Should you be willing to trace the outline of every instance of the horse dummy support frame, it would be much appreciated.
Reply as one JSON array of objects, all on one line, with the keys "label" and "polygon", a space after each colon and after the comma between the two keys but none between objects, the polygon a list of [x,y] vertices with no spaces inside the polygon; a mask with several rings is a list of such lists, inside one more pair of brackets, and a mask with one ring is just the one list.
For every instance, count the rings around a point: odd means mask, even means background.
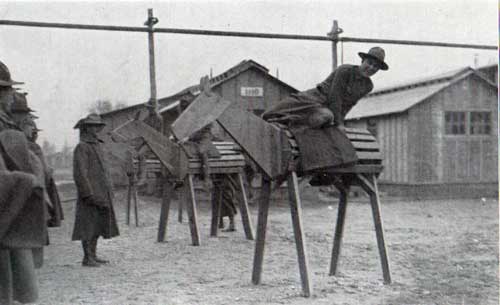
[{"label": "horse dummy support frame", "polygon": [[[216,175],[227,175],[229,179],[235,179],[239,188],[238,197],[239,209],[246,238],[250,241],[254,239],[252,224],[250,220],[250,216],[247,197],[242,173],[245,165],[245,161],[244,156],[237,151],[233,142],[213,142],[221,154],[221,158],[209,158],[210,173]],[[186,202],[192,241],[193,246],[200,246],[200,238],[197,211],[197,207],[194,184],[194,176],[201,174],[201,159],[190,158],[188,162],[187,174],[184,180],[180,194],[179,203]],[[173,187],[171,183],[166,183],[164,189],[158,232],[157,241],[162,242],[165,240],[166,230],[170,208],[171,196],[174,191]],[[221,200],[221,191],[220,186],[216,180],[211,196],[212,202],[212,215],[210,235],[217,236],[217,229]]]},{"label": "horse dummy support frame", "polygon": [[[313,292],[312,282],[309,273],[305,236],[302,221],[301,202],[298,184],[298,177],[305,174],[298,171],[291,161],[298,148],[295,141],[284,130],[266,122],[236,105],[231,105],[217,120],[223,128],[242,148],[258,166],[263,175],[261,193],[259,204],[257,234],[254,257],[252,280],[253,284],[259,284],[261,280],[271,188],[272,181],[287,181],[292,222],[298,257],[298,262],[304,296],[310,296]],[[381,156],[378,146],[373,136],[367,130],[347,129],[345,133],[357,151],[358,163],[347,167],[337,168],[326,168],[320,171],[333,176],[332,184],[339,189],[341,195],[330,269],[330,276],[335,274],[340,253],[347,201],[347,196],[350,186],[355,184],[360,185],[370,198],[383,274],[385,284],[391,282],[388,257],[384,238],[377,183],[377,177],[382,171]]]},{"label": "horse dummy support frame", "polygon": [[[164,241],[166,233],[166,228],[172,195],[175,191],[174,184],[180,181],[184,181],[180,201],[186,201],[192,241],[193,245],[200,245],[194,184],[193,180],[195,175],[200,174],[201,162],[197,159],[189,159],[183,148],[143,122],[136,117],[126,122],[111,132],[128,141],[139,142],[138,139],[148,146],[158,159],[157,171],[161,171],[164,185],[162,197],[162,202],[157,239],[158,243]],[[253,231],[248,210],[248,203],[242,174],[245,163],[244,156],[237,150],[234,143],[222,142],[214,142],[222,157],[217,159],[209,159],[209,165],[213,174],[220,174],[233,175],[237,179],[240,192],[238,196],[242,221],[247,239],[253,240]]]},{"label": "horse dummy support frame", "polygon": [[[299,171],[294,154],[300,153],[295,142],[285,130],[263,120],[234,103],[228,104],[215,97],[213,93],[204,91],[209,90],[205,85],[204,90],[193,103],[202,103],[213,104],[212,109],[216,109],[217,113],[223,109],[220,115],[216,116],[216,120],[258,167],[262,174],[262,187],[259,203],[257,237],[255,248],[252,280],[253,284],[259,284],[261,280],[267,223],[271,191],[271,184],[273,180],[281,184],[285,179],[288,183],[289,200],[294,234],[298,257],[298,262],[304,296],[309,297],[313,292],[312,282],[309,275],[307,253],[301,213],[302,209],[298,183],[298,176],[309,174]],[[331,166],[325,166],[314,174],[322,173],[336,177],[330,182],[337,187],[341,193],[330,271],[331,276],[335,274],[341,245],[348,191],[351,185],[358,184],[369,194],[375,226],[379,251],[381,259],[385,284],[391,282],[387,252],[383,233],[377,184],[377,177],[383,169],[379,149],[373,137],[367,131],[348,129],[346,134],[355,148],[359,160],[356,164],[346,167],[339,168]],[[172,166],[172,164],[182,164],[183,160],[188,163],[187,159],[179,158],[167,144],[166,151],[157,153],[161,162],[170,173],[174,172],[173,177],[185,177],[192,187],[192,175],[187,174],[187,166]],[[194,203],[189,208],[192,237],[194,242],[196,236],[192,234],[198,230],[192,227],[197,224]],[[196,122],[196,118],[205,116],[208,114],[196,112],[197,107],[191,107],[193,110],[185,114]],[[157,140],[149,138],[152,150],[158,150]],[[190,196],[194,199],[194,189],[190,187]],[[161,219],[166,219],[165,215],[161,215]],[[162,208],[162,213],[169,210]],[[168,201],[170,196],[164,196]]]}]

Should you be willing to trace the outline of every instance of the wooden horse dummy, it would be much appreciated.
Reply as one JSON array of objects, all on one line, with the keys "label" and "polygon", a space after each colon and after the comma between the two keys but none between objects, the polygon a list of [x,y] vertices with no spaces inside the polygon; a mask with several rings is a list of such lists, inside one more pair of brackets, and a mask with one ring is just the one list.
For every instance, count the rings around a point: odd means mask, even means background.
[{"label": "wooden horse dummy", "polygon": [[[162,203],[157,240],[161,243],[165,238],[171,198],[175,185],[182,181],[181,200],[187,202],[188,214],[192,241],[194,245],[200,245],[200,237],[198,227],[195,193],[193,178],[201,172],[200,160],[190,158],[182,146],[182,142],[188,139],[190,135],[214,120],[209,118],[211,114],[203,117],[203,120],[199,120],[191,124],[184,124],[191,119],[181,115],[176,126],[187,126],[188,130],[183,133],[174,134],[174,140],[170,139],[141,121],[138,117],[128,121],[117,128],[112,132],[126,139],[135,141],[142,140],[151,150],[158,159],[163,168],[165,180],[163,187]],[[208,160],[214,174],[228,174],[236,176],[241,190],[239,201],[241,217],[247,239],[253,240],[253,232],[249,218],[248,205],[241,175],[245,162],[243,156],[228,155],[224,160],[224,156],[219,160]],[[226,108],[229,103],[214,95],[206,95],[202,93],[193,103],[203,105],[197,108],[187,107],[193,111],[207,112],[202,101],[210,100],[214,113],[221,112]],[[183,140],[175,142],[175,138]],[[206,77],[203,82],[209,82]],[[213,214],[213,218],[219,215]],[[206,83],[201,83],[206,87]]]},{"label": "wooden horse dummy", "polygon": [[[290,131],[269,123],[233,103],[225,107],[216,107],[216,93],[204,93],[211,98],[199,99],[197,103],[203,103],[207,109],[216,109],[210,119],[215,119],[222,127],[257,165],[262,175],[262,184],[259,204],[257,237],[255,249],[252,282],[258,285],[261,281],[266,231],[272,181],[279,186],[282,182],[287,181],[292,220],[303,292],[306,297],[312,294],[312,283],[309,275],[307,253],[301,213],[301,202],[298,185],[298,176],[314,175],[323,185],[332,184],[341,192],[330,271],[330,275],[335,275],[340,248],[344,223],[348,192],[351,185],[358,184],[369,194],[374,220],[379,251],[385,283],[391,283],[388,258],[383,233],[377,185],[377,177],[382,170],[381,156],[374,138],[367,132],[363,130],[348,129],[346,135],[332,126],[319,130],[304,130],[295,134]],[[310,136],[313,136],[324,141],[340,140],[352,143],[353,154],[358,155],[345,166],[339,167],[339,162],[324,156],[305,160],[299,143]],[[188,126],[187,121],[172,126],[173,133],[181,137],[199,127]],[[183,115],[194,122],[202,118],[199,113],[188,108]],[[196,110],[196,102],[189,106]]]}]

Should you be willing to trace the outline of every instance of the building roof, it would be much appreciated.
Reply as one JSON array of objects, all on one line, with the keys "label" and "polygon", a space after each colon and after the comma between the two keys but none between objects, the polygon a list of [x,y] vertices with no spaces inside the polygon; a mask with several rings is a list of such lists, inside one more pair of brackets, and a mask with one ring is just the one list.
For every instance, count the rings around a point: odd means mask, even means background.
[{"label": "building roof", "polygon": [[360,100],[349,112],[346,116],[346,120],[357,119],[365,117],[370,117],[403,112],[432,96],[445,88],[458,81],[473,74],[477,76],[490,85],[494,87],[497,86],[493,83],[481,73],[469,67],[458,69],[430,77],[416,80],[395,86],[388,87],[377,90]]},{"label": "building roof", "polygon": [[[113,110],[100,114],[102,118],[105,118],[113,115],[119,112],[125,111],[129,111],[138,110],[143,108],[147,102],[143,103],[141,103],[118,109]],[[176,95],[175,95],[163,98],[157,100],[158,104],[158,108],[161,109],[177,101],[180,97]]]},{"label": "building roof", "polygon": [[496,69],[494,68],[498,69],[498,63],[493,63],[491,64],[490,64],[482,66],[476,68],[474,69],[481,71],[483,70]]},{"label": "building roof", "polygon": [[[288,88],[293,92],[298,92],[298,90],[288,84],[269,74],[269,69],[250,59],[248,60],[244,60],[222,73],[210,79],[210,87],[213,88],[229,80],[250,69],[256,69],[262,72],[272,80],[283,86]],[[198,83],[197,85],[193,85],[186,88],[173,95],[158,99],[158,104],[159,112],[162,113],[175,108],[174,103],[178,103],[179,100],[187,96],[194,97],[200,93],[200,88]],[[114,110],[101,114],[102,117],[106,117],[121,111],[129,111],[137,108],[138,109],[143,107],[145,103],[141,103],[115,110]]]},{"label": "building roof", "polygon": [[[272,80],[289,89],[294,92],[298,92],[298,90],[288,84],[269,74],[269,69],[250,59],[248,60],[244,60],[222,73],[214,77],[209,80],[210,84],[210,88],[214,88],[223,83],[227,81],[252,68],[262,72],[268,76]],[[188,93],[195,95],[200,94],[200,88],[198,84],[196,85],[190,86],[180,91],[175,95],[182,95]]]}]

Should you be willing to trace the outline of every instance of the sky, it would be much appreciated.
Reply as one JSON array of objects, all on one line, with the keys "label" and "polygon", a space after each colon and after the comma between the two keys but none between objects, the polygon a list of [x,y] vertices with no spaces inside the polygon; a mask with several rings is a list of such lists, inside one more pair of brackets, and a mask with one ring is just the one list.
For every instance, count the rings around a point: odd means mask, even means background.
[{"label": "sky", "polygon": [[[233,0],[217,1],[199,0],[165,1],[0,1],[0,19],[9,20],[127,26],[142,26],[147,18],[147,9],[151,7],[159,22],[155,27],[310,35],[327,35],[335,19],[343,30],[341,36],[359,38],[409,40],[492,45],[498,45],[498,3],[491,0],[462,1],[446,0],[393,1],[381,0],[331,0],[251,1]],[[28,102],[40,118],[37,122],[42,131],[39,141],[48,140],[60,149],[65,144],[72,146],[78,142],[78,133],[72,128],[77,120],[88,113],[88,108],[97,100],[105,99],[130,105],[145,102],[150,98],[148,42],[146,33],[118,32],[9,26],[0,25],[0,60],[9,67],[13,79],[25,82],[22,89],[28,93]],[[201,77],[210,73],[217,75],[246,59],[252,59],[268,68],[271,74],[276,76],[277,70],[281,80],[300,90],[308,89],[325,79],[332,70],[331,43],[326,41],[284,40],[156,33],[155,41],[157,89],[159,98],[171,95],[198,82]],[[385,50],[389,71],[381,71],[372,77],[376,89],[476,64],[480,66],[499,63],[496,50],[483,50],[380,44]],[[339,63],[359,64],[358,52],[366,52],[375,44],[347,43],[339,44]]]}]

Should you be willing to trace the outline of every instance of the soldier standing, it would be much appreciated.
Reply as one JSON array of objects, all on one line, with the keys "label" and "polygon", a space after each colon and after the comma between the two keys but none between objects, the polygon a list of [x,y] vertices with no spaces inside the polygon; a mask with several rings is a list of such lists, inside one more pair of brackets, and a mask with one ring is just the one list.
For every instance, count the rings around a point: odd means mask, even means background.
[{"label": "soldier standing", "polygon": [[[52,170],[48,165],[40,145],[36,141],[38,137],[38,132],[41,131],[37,126],[32,116],[29,111],[25,110],[25,116],[19,124],[19,126],[25,134],[28,140],[29,149],[39,158],[44,170],[45,176],[45,187],[48,198],[48,204],[47,204],[49,216],[48,225],[50,227],[59,227],[64,217],[60,197],[53,177]],[[18,111],[19,116],[24,112]],[[28,106],[22,109],[29,109]]]},{"label": "soldier standing", "polygon": [[97,257],[96,252],[98,238],[101,236],[106,239],[114,237],[119,235],[113,204],[113,194],[111,178],[104,156],[102,148],[102,141],[96,135],[105,125],[98,114],[89,114],[86,118],[82,119],[75,125],[74,129],[80,129],[80,141],[74,150],[73,169],[73,173],[78,195],[74,227],[72,240],[81,240],[84,254],[82,265],[89,267],[97,267],[101,264],[109,263],[108,261]]},{"label": "soldier standing", "polygon": [[11,86],[24,83],[20,82],[12,81],[10,73],[7,67],[0,61],[0,97],[1,101],[0,106],[0,131],[7,129],[14,129],[19,130],[19,128],[12,118],[11,113],[12,105],[14,102],[15,89]]},{"label": "soldier standing", "polygon": [[20,131],[10,115],[13,102],[15,89],[11,86],[23,83],[12,81],[8,68],[0,61],[0,206],[2,210],[0,218],[0,304],[10,305],[15,300],[24,303],[28,303],[36,301],[38,297],[38,285],[36,277],[33,249],[44,247],[46,242],[45,209],[44,211],[41,165],[34,154],[29,151],[26,138]]},{"label": "soldier standing", "polygon": [[23,120],[27,118],[35,119],[39,118],[35,115],[31,113],[35,111],[29,107],[26,96],[27,96],[27,93],[15,92],[14,95],[14,102],[12,103],[10,115],[15,123],[19,126],[22,124]]}]

